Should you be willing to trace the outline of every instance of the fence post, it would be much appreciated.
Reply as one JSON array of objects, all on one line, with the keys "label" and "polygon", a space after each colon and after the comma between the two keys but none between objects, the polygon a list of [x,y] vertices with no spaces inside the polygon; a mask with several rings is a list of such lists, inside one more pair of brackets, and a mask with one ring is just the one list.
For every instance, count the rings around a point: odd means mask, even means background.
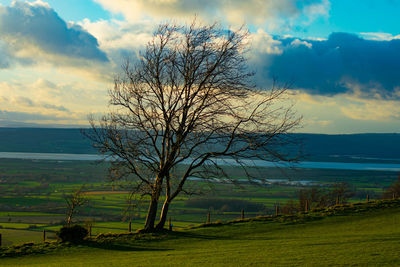
[{"label": "fence post", "polygon": [[309,203],[308,199],[306,199],[305,204],[305,212],[308,212],[309,208]]},{"label": "fence post", "polygon": [[208,211],[207,219],[207,223],[210,224],[211,220],[210,213],[210,211]]},{"label": "fence post", "polygon": [[339,205],[339,196],[337,196],[336,199],[336,205]]},{"label": "fence post", "polygon": [[92,225],[89,225],[89,230],[88,228],[89,232],[89,237],[92,237]]},{"label": "fence post", "polygon": [[369,202],[369,194],[367,194],[366,201]]},{"label": "fence post", "polygon": [[131,232],[131,221],[129,221],[128,231]]},{"label": "fence post", "polygon": [[47,230],[43,229],[43,242],[46,242],[46,231]]},{"label": "fence post", "polygon": [[172,231],[172,226],[171,217],[169,217],[169,231]]},{"label": "fence post", "polygon": [[275,215],[278,216],[279,214],[279,203],[276,203],[275,206]]},{"label": "fence post", "polygon": [[0,248],[2,245],[2,234],[0,232]]},{"label": "fence post", "polygon": [[244,213],[244,209],[242,209],[241,212],[241,219],[243,220],[245,217]]}]

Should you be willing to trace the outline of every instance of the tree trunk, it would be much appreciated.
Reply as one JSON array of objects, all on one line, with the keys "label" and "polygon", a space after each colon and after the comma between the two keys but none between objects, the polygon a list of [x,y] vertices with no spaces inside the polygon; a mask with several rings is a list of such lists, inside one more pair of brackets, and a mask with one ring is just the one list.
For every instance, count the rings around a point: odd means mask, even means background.
[{"label": "tree trunk", "polygon": [[69,213],[67,215],[66,226],[69,227],[70,227],[72,219],[72,214],[71,210],[67,212]]},{"label": "tree trunk", "polygon": [[154,226],[157,213],[159,197],[160,197],[162,183],[163,181],[163,177],[161,176],[157,176],[155,183],[155,185],[152,191],[151,200],[148,211],[147,215],[144,229],[141,231],[146,232],[154,232],[155,230]]},{"label": "tree trunk", "polygon": [[160,220],[156,227],[156,231],[159,231],[163,229],[165,225],[167,217],[168,210],[170,202],[167,198],[164,202],[164,204],[161,213]]},{"label": "tree trunk", "polygon": [[153,193],[149,207],[146,219],[145,226],[143,230],[145,232],[153,232],[154,230],[154,225],[157,213],[158,203],[158,199],[157,194],[155,194]]}]

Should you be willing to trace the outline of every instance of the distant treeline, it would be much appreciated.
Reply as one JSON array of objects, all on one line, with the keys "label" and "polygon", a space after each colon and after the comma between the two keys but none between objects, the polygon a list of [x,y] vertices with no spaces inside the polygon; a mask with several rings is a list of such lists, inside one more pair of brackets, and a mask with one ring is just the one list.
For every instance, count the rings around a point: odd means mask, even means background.
[{"label": "distant treeline", "polygon": [[[286,137],[296,139],[300,144],[305,160],[342,161],[345,157],[357,161],[358,156],[362,161],[366,158],[400,159],[400,134],[359,134],[337,135],[307,134],[291,134]],[[92,146],[90,141],[82,135],[80,129],[29,128],[0,128],[0,152],[24,152],[47,153],[74,153],[81,154],[85,153],[89,154],[98,152]]]}]

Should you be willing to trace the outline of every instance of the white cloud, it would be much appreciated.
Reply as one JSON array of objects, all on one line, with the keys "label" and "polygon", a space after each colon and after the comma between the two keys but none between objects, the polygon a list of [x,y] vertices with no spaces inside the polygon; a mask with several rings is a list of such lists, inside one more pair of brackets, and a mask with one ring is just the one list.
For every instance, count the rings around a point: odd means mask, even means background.
[{"label": "white cloud", "polygon": [[105,53],[99,49],[97,40],[91,35],[76,24],[67,23],[59,17],[57,13],[46,3],[42,1],[28,2],[13,1],[10,6],[0,6],[0,52],[2,57],[8,58],[6,64],[0,60],[0,67],[9,66],[11,61],[25,65],[36,64],[41,62],[52,63],[58,65],[82,65],[82,61],[88,62],[99,62],[106,63],[108,59]]},{"label": "white cloud", "polygon": [[352,80],[347,80],[345,84],[349,88],[349,92],[343,94],[339,94],[338,97],[343,103],[340,108],[341,110],[347,117],[358,120],[375,121],[381,121],[400,120],[400,101],[397,95],[398,91],[396,89],[392,92],[385,92],[378,83],[372,83],[368,85],[364,85]]},{"label": "white cloud", "polygon": [[348,101],[347,105],[341,106],[341,111],[348,117],[352,119],[358,120],[369,121],[391,121],[398,125],[400,124],[400,102],[392,100],[385,100],[363,99],[356,99],[350,96],[348,96],[346,100]]},{"label": "white cloud", "polygon": [[281,45],[282,43],[278,40],[274,39],[273,36],[272,36],[261,29],[258,29],[256,33],[251,34],[250,39],[251,37],[251,46],[253,50],[252,53],[272,54],[276,54],[277,55],[282,54],[282,49]]},{"label": "white cloud", "polygon": [[364,38],[368,40],[383,41],[392,41],[390,40],[400,39],[400,35],[393,36],[393,35],[389,33],[379,32],[361,32],[360,35]]},{"label": "white cloud", "polygon": [[35,7],[36,6],[40,6],[45,7],[49,9],[50,9],[50,5],[46,2],[44,2],[41,0],[35,0],[37,1],[29,2],[25,1],[25,4]]},{"label": "white cloud", "polygon": [[310,43],[306,41],[301,41],[298,39],[296,39],[292,41],[291,44],[293,46],[300,46],[302,45],[307,47],[311,49],[312,47],[312,43]]},{"label": "white cloud", "polygon": [[[374,99],[368,99],[361,96],[356,92],[341,94],[333,96],[325,96],[311,95],[303,92],[297,91],[295,98],[299,109],[309,115],[307,119],[309,121],[314,121],[314,124],[318,124],[322,121],[339,121],[346,118],[349,119],[361,121],[396,121],[400,123],[400,100]],[[310,117],[310,112],[314,112],[314,116]]]},{"label": "white cloud", "polygon": [[296,90],[294,96],[298,113],[303,115],[303,122],[304,128],[301,130],[305,132],[334,133],[369,132],[398,132],[400,123],[400,100],[374,99],[365,99],[356,92],[352,92],[330,96],[312,95],[300,90]]},{"label": "white cloud", "polygon": [[329,15],[331,5],[329,0],[323,0],[320,2],[314,3],[305,7],[304,9],[304,13],[305,15],[308,19],[307,24],[309,24],[319,17],[328,17]]},{"label": "white cloud", "polygon": [[111,51],[120,50],[128,50],[137,52],[139,49],[143,49],[148,42],[152,39],[152,35],[155,28],[154,23],[136,23],[134,24],[116,20],[110,21],[102,20],[93,22],[88,19],[86,19],[79,23],[79,25],[89,32],[99,40],[100,48],[109,54]]},{"label": "white cloud", "polygon": [[246,1],[238,0],[227,0],[223,1],[207,0],[203,1],[191,0],[154,0],[150,1],[144,0],[94,0],[112,12],[123,14],[128,21],[136,22],[150,18],[158,20],[167,19],[191,20],[196,15],[205,21],[216,20],[236,25],[246,23],[258,25],[271,24],[271,28],[278,24],[282,24],[293,19],[299,18],[302,13],[306,16],[308,21],[312,20],[321,15],[325,16],[329,11],[329,0],[310,0],[306,1],[296,0],[250,0]]},{"label": "white cloud", "polygon": [[[57,82],[57,77],[52,81],[46,79],[40,78],[32,82],[27,81],[17,82],[0,82],[0,105],[2,113],[0,120],[5,120],[18,121],[18,118],[29,118],[29,122],[38,122],[44,120],[51,120],[55,123],[66,123],[66,121],[71,124],[87,124],[87,114],[92,113],[103,112],[107,106],[107,94],[105,86],[95,82],[85,81]],[[33,121],[34,116],[28,114],[37,114],[37,121]]]}]

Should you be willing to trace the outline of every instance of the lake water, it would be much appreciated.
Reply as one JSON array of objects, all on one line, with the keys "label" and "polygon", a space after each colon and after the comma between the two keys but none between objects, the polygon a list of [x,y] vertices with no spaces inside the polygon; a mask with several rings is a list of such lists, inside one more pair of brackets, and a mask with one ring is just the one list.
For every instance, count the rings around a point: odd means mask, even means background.
[{"label": "lake water", "polygon": [[[248,166],[271,167],[291,167],[300,168],[323,169],[353,170],[362,170],[387,171],[400,172],[400,164],[369,163],[352,163],[330,162],[302,162],[290,164],[282,162],[272,162],[257,160],[243,160]],[[91,161],[100,160],[104,158],[101,155],[95,154],[69,154],[47,153],[36,153],[14,152],[0,152],[0,158],[13,159],[49,160],[57,160],[68,161],[72,160]],[[226,165],[237,166],[238,164],[232,160],[228,159],[221,159],[217,162],[222,165]]]}]

